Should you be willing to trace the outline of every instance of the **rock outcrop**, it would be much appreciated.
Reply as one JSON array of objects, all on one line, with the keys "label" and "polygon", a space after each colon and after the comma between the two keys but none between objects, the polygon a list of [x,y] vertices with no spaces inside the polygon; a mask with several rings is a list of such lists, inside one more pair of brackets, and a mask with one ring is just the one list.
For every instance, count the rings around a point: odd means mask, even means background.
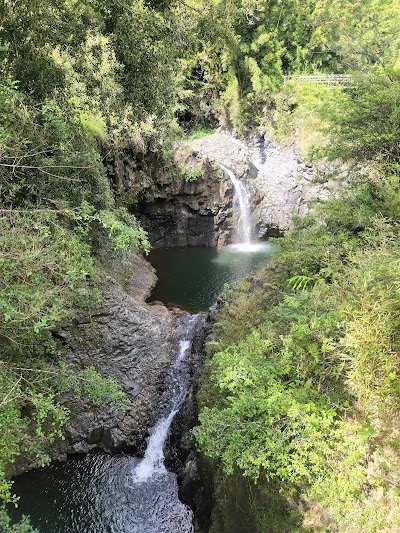
[{"label": "rock outcrop", "polygon": [[231,222],[233,190],[230,182],[219,168],[215,161],[210,161],[207,154],[200,154],[187,143],[181,143],[175,150],[175,165],[161,173],[152,172],[152,180],[148,178],[141,183],[141,187],[137,197],[137,204],[133,210],[148,233],[152,247],[169,246],[216,246],[226,242],[233,231]]},{"label": "rock outcrop", "polygon": [[239,179],[247,185],[251,192],[253,204],[253,226],[257,228],[257,237],[261,239],[268,236],[276,236],[291,228],[293,224],[293,217],[306,215],[316,200],[328,197],[334,189],[333,183],[329,182],[322,184],[316,180],[315,171],[310,163],[303,160],[296,149],[295,145],[283,146],[276,143],[264,133],[258,133],[244,142],[238,140],[224,132],[219,132],[195,141],[191,142],[192,150],[201,155],[206,156],[212,161],[222,163],[233,171]]},{"label": "rock outcrop", "polygon": [[335,189],[335,183],[329,180],[322,183],[318,181],[317,175],[322,169],[322,162],[316,167],[301,157],[294,143],[289,146],[281,146],[265,135],[258,134],[249,140],[249,156],[252,169],[248,175],[247,182],[253,191],[255,207],[253,215],[259,238],[269,235],[279,234],[293,227],[293,217],[306,215],[316,202],[330,197]]},{"label": "rock outcrop", "polygon": [[153,247],[170,246],[221,246],[233,241],[237,222],[237,213],[233,204],[234,189],[231,182],[218,166],[222,164],[233,171],[238,179],[246,184],[252,195],[254,237],[260,239],[281,234],[292,227],[293,217],[305,215],[316,200],[328,197],[334,189],[333,182],[319,183],[313,166],[301,157],[294,142],[289,146],[280,145],[263,133],[256,133],[243,142],[224,131],[220,131],[196,140],[178,143],[170,163],[158,161],[151,153],[139,161],[129,150],[122,151],[114,162],[114,185],[121,194],[123,203],[128,204],[130,196],[134,199],[130,208],[148,232]]},{"label": "rock outcrop", "polygon": [[113,275],[105,275],[103,282],[103,307],[90,317],[75,317],[72,324],[58,330],[57,335],[64,342],[63,357],[72,368],[77,370],[91,365],[104,377],[113,376],[122,386],[128,400],[128,408],[123,412],[109,405],[95,406],[91,401],[78,399],[68,395],[62,400],[71,410],[71,422],[66,432],[66,440],[61,451],[65,453],[86,453],[91,449],[97,447],[109,452],[115,452],[122,449],[140,452],[149,428],[153,425],[165,403],[164,378],[173,356],[176,341],[173,315],[162,305],[146,305],[144,301],[155,281],[154,271],[147,261],[138,255],[132,256],[123,268],[114,265]]}]

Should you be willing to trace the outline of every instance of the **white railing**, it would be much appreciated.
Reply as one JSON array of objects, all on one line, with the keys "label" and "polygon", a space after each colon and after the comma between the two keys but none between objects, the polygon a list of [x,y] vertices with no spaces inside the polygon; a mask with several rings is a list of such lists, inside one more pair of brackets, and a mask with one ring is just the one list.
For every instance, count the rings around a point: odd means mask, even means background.
[{"label": "white railing", "polygon": [[285,76],[285,83],[289,81],[294,80],[299,83],[310,83],[330,85],[336,85],[349,86],[352,81],[352,76],[349,74],[327,74],[323,75],[301,75]]}]

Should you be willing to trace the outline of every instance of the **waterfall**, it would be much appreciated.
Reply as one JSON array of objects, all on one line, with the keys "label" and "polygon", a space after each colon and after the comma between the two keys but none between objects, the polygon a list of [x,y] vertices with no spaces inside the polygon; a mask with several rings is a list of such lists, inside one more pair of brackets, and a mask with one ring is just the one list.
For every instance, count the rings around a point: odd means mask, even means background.
[{"label": "waterfall", "polygon": [[231,170],[220,164],[220,166],[224,172],[228,175],[234,187],[235,197],[239,206],[239,216],[237,234],[237,244],[250,245],[252,236],[251,225],[251,206],[249,193],[243,184],[239,181]]},{"label": "waterfall", "polygon": [[133,479],[135,483],[141,483],[160,474],[166,473],[167,471],[164,465],[164,446],[174,417],[184,402],[187,392],[189,384],[189,370],[185,361],[190,351],[193,331],[198,315],[192,315],[185,319],[183,334],[179,342],[179,348],[176,360],[171,367],[169,375],[172,382],[172,388],[173,394],[170,407],[168,413],[161,417],[151,431],[144,457],[136,467],[133,473]]}]

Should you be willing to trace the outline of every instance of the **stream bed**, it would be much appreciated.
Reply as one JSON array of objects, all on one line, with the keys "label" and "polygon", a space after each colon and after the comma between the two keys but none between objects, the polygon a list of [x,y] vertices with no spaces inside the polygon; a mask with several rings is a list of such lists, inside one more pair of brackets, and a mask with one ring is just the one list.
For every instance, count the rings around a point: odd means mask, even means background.
[{"label": "stream bed", "polygon": [[[186,359],[190,352],[193,331],[197,318],[196,314],[183,313],[177,327],[178,337],[177,351],[168,374],[166,383],[171,396],[168,408],[151,430],[144,458],[140,458],[127,455],[111,456],[101,453],[90,454],[82,459],[73,459],[29,472],[16,478],[13,490],[21,498],[18,509],[9,508],[12,519],[19,520],[23,514],[30,515],[32,525],[42,533],[193,533],[193,512],[179,500],[176,475],[164,467],[164,450],[173,418],[185,400],[190,381],[190,371]],[[232,245],[222,249],[208,248],[181,248],[157,249],[151,252],[150,261],[156,269],[159,280],[152,294],[151,300],[161,300],[168,306],[181,308],[194,313],[205,310],[215,301],[226,283],[232,283],[255,271],[270,260],[273,247],[267,243],[255,244]]]},{"label": "stream bed", "polygon": [[190,383],[190,369],[186,360],[190,353],[192,336],[199,315],[182,314],[177,321],[178,344],[176,354],[166,377],[166,383],[169,393],[168,406],[150,432],[144,457],[140,458],[125,455],[119,456],[108,456],[104,454],[90,454],[81,460],[70,460],[63,463],[54,463],[48,467],[29,472],[17,478],[13,487],[14,492],[22,498],[18,509],[10,508],[10,514],[18,520],[22,514],[30,514],[32,525],[45,533],[193,533],[193,512],[179,500],[176,475],[165,468],[164,461],[164,450],[173,419],[185,400]]}]

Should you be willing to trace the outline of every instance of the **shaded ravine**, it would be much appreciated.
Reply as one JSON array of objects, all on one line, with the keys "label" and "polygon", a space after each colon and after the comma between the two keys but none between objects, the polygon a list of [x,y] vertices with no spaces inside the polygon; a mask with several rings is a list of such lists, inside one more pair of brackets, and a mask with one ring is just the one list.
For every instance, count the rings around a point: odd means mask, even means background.
[{"label": "shaded ravine", "polygon": [[[80,460],[68,461],[62,464],[53,463],[50,467],[23,475],[15,481],[15,492],[22,497],[19,509],[10,513],[16,518],[20,518],[21,514],[31,514],[33,526],[38,527],[42,533],[194,533],[194,519],[192,510],[179,499],[177,475],[164,466],[164,453],[173,420],[185,401],[191,382],[189,365],[186,361],[192,350],[192,338],[200,315],[181,312],[176,323],[178,342],[176,354],[162,387],[165,391],[161,404],[167,406],[150,432],[144,458],[125,456],[110,456],[103,454],[91,454]],[[244,186],[229,169],[221,165],[233,184],[235,192],[234,212],[238,220],[237,243],[217,250],[214,266],[229,263],[229,278],[217,279],[221,291],[223,283],[235,281],[253,271],[256,261],[266,261],[271,249],[267,243],[252,243],[251,212],[250,197]],[[254,252],[262,254],[258,259]]]},{"label": "shaded ravine", "polygon": [[193,533],[193,512],[179,500],[176,474],[168,471],[164,465],[164,451],[172,421],[185,399],[190,383],[190,369],[186,361],[191,349],[191,340],[196,323],[200,316],[182,313],[177,320],[177,329],[179,337],[179,345],[176,358],[169,371],[166,380],[170,398],[166,411],[151,430],[145,455],[142,459],[127,456],[111,457],[104,454],[87,455],[83,460],[54,463],[48,468],[30,472],[16,479],[15,492],[22,495],[20,506],[17,510],[10,509],[12,516],[18,518],[23,514],[30,514],[33,525],[43,533],[173,533]]}]

